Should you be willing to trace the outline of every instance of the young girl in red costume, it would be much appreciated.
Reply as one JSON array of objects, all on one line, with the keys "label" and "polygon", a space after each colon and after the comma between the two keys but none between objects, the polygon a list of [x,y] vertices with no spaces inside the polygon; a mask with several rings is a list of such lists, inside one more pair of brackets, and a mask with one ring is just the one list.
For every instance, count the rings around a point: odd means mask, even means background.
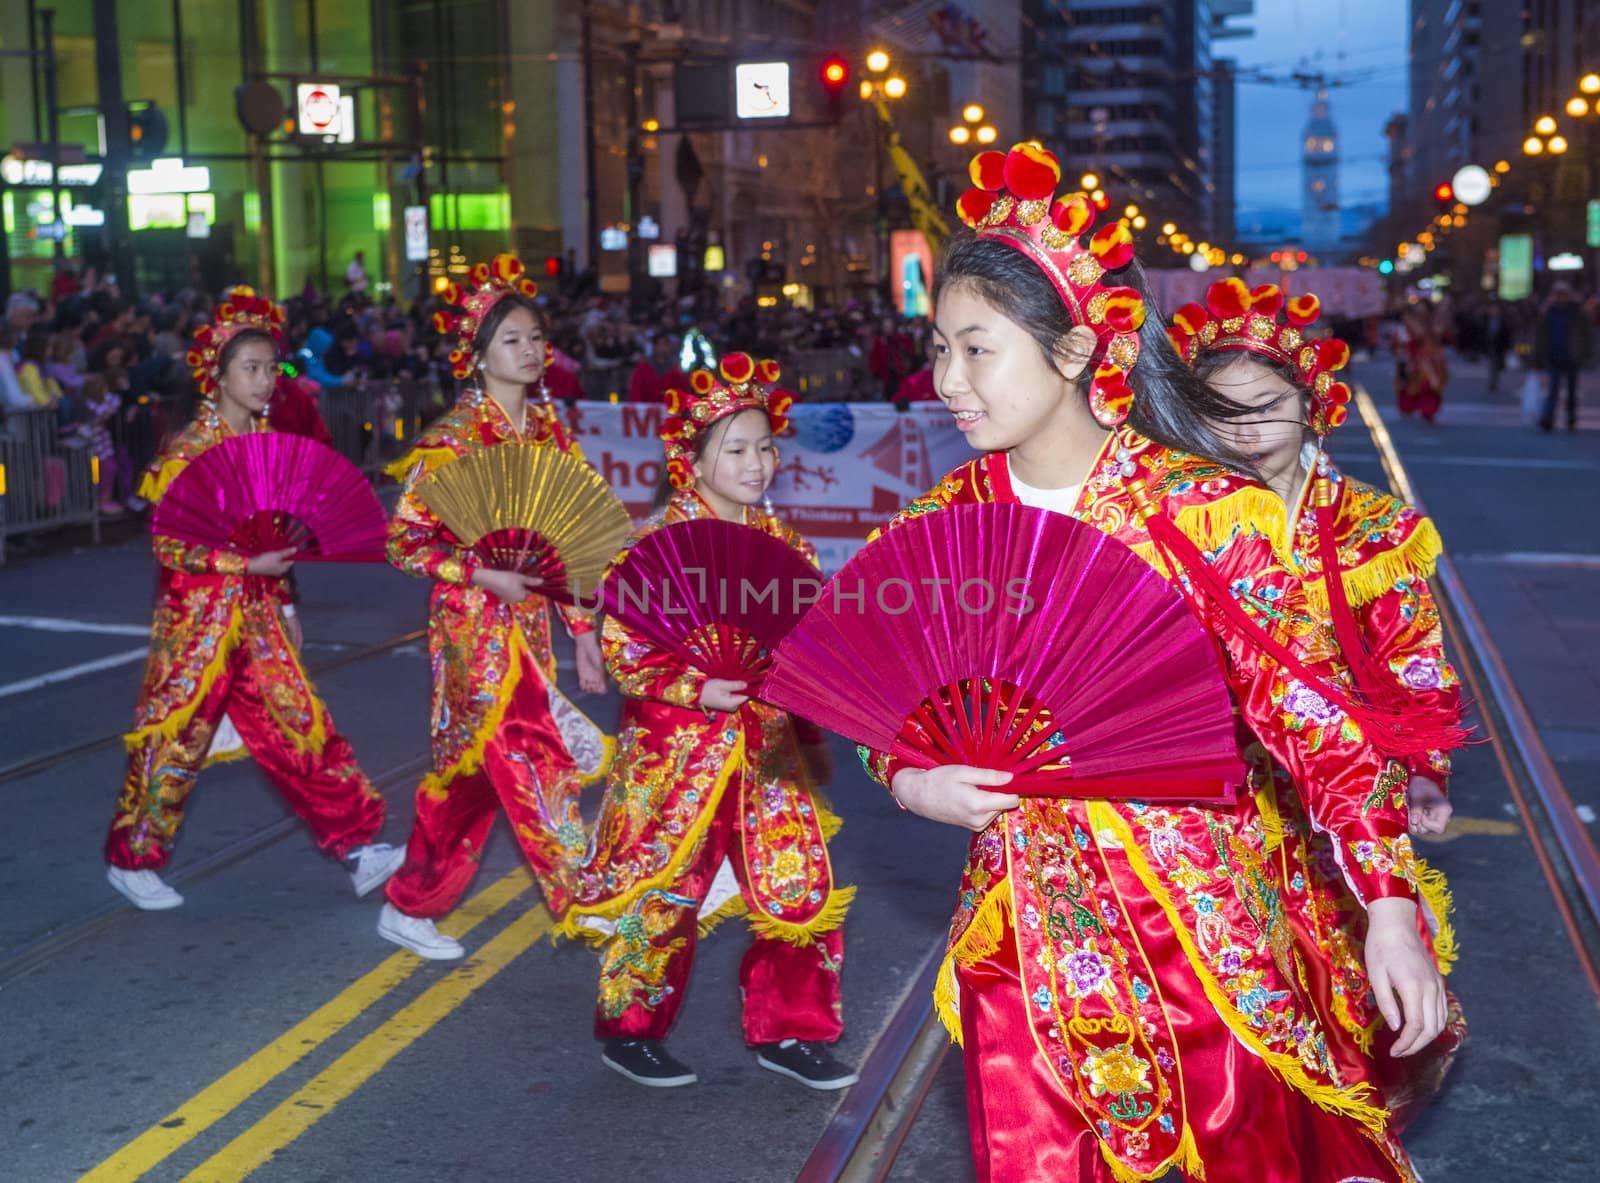
[{"label": "young girl in red costume", "polygon": [[[463,307],[462,315],[438,314],[435,327],[458,338],[452,358],[458,380],[475,379],[453,409],[424,431],[413,451],[389,471],[405,484],[389,533],[389,559],[402,571],[434,581],[428,630],[433,679],[433,768],[416,791],[416,816],[403,867],[388,884],[378,927],[380,935],[429,959],[450,960],[465,953],[458,941],[438,931],[433,920],[449,912],[472,881],[488,829],[503,808],[552,910],[559,915],[567,903],[566,873],[582,852],[587,835],[578,812],[582,767],[598,766],[604,737],[557,691],[549,609],[535,577],[484,567],[415,494],[416,484],[440,466],[482,449],[522,442],[581,454],[547,399],[529,399],[529,388],[539,389],[547,352],[541,318],[519,260],[502,254],[472,270],[472,292],[451,291],[448,302]],[[582,612],[563,606],[560,615],[575,640],[579,685],[588,694],[605,689],[594,623]]]},{"label": "young girl in red costume", "polygon": [[[1158,1179],[1171,1167],[1212,1183],[1336,1183],[1410,1180],[1409,1163],[1381,1137],[1385,1115],[1363,1083],[1346,1081],[1329,1053],[1270,868],[1268,823],[1252,794],[1228,806],[1150,806],[1126,800],[1020,799],[1003,791],[1008,774],[959,766],[923,770],[868,752],[868,767],[909,811],[976,831],[936,1002],[966,1051],[970,1126],[979,1179],[991,1182]],[[936,389],[981,457],[959,468],[895,520],[975,501],[1013,501],[1070,514],[1120,539],[1173,581],[1214,636],[1243,719],[1299,784],[1314,824],[1331,835],[1339,864],[1369,916],[1367,960],[1404,1054],[1428,1045],[1444,1024],[1443,985],[1416,931],[1416,861],[1406,829],[1404,772],[1376,751],[1367,734],[1397,739],[1398,724],[1339,692],[1340,666],[1297,650],[1300,623],[1311,618],[1300,583],[1276,558],[1267,526],[1276,498],[1214,457],[1235,458],[1200,412],[1235,412],[1190,376],[1155,320],[1146,324],[1143,292],[1112,277],[1132,262],[1131,236],[1116,222],[1083,241],[1095,214],[1082,193],[1052,201],[1060,167],[1048,151],[1024,145],[978,156],[958,211],[974,232],[954,241],[941,262],[935,300]],[[1127,677],[1161,677],[1130,650]]]},{"label": "young girl in red costume", "polygon": [[[180,906],[183,898],[156,874],[167,862],[184,815],[184,806],[225,713],[262,769],[312,831],[320,847],[349,862],[358,896],[381,885],[400,863],[401,851],[373,841],[385,819],[384,801],[359,769],[349,745],[337,731],[296,656],[302,636],[286,587],[294,552],[278,551],[250,557],[157,535],[153,546],[160,568],[151,650],[136,710],[136,729],[127,736],[128,770],[105,847],[110,884],[141,909],[158,910]],[[154,505],[184,468],[209,447],[230,437],[268,430],[265,417],[278,372],[283,309],[241,287],[219,307],[217,325],[201,328],[187,357],[203,399],[195,419],[168,444],[144,478],[138,494]]]},{"label": "young girl in red costume", "polygon": [[[1256,410],[1253,415],[1217,425],[1252,462],[1288,510],[1278,536],[1278,553],[1301,578],[1313,607],[1322,615],[1321,646],[1340,650],[1365,697],[1400,709],[1452,719],[1460,712],[1459,681],[1443,650],[1441,621],[1427,582],[1442,546],[1435,525],[1409,505],[1337,470],[1323,447],[1324,439],[1346,419],[1350,389],[1337,377],[1351,353],[1340,339],[1313,339],[1320,302],[1309,292],[1289,300],[1272,284],[1251,290],[1237,277],[1211,285],[1204,305],[1188,304],[1176,313],[1169,334],[1180,353],[1217,393]],[[1331,1050],[1351,1079],[1370,1080],[1381,1089],[1398,1129],[1438,1087],[1464,1036],[1465,1024],[1452,995],[1446,1031],[1421,1054],[1403,1059],[1390,1055],[1394,1034],[1385,1028],[1361,956],[1366,918],[1330,860],[1327,835],[1312,830],[1286,774],[1257,752],[1262,797],[1273,801],[1281,817],[1285,901],[1311,967]],[[1437,749],[1409,755],[1407,799],[1411,832],[1442,833],[1450,818],[1448,753]],[[1435,957],[1446,972],[1455,952],[1442,876],[1420,884]]]},{"label": "young girl in red costume", "polygon": [[[835,885],[825,842],[839,824],[812,789],[813,774],[827,767],[818,731],[749,695],[747,683],[709,677],[629,633],[616,619],[606,619],[602,643],[609,670],[626,700],[607,790],[563,932],[600,939],[602,960],[595,1026],[604,1064],[644,1086],[670,1087],[695,1083],[695,1073],[669,1055],[663,1044],[684,998],[697,939],[727,915],[747,914],[755,935],[740,967],[744,1034],[762,1066],[817,1089],[843,1089],[857,1080],[827,1049],[841,1034],[842,921],[855,889]],[[634,538],[678,522],[712,517],[737,522],[785,541],[815,566],[815,549],[778,518],[760,507],[779,459],[774,437],[786,430],[789,395],[774,391],[777,365],[732,352],[721,361],[719,374],[696,370],[687,391],[669,391],[662,434],[673,495]],[[737,883],[723,903],[716,899],[725,861]]]}]

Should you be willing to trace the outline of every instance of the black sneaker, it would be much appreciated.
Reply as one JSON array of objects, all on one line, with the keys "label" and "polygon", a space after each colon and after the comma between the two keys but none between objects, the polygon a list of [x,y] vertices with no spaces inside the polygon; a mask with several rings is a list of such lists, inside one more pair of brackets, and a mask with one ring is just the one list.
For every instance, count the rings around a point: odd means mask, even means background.
[{"label": "black sneaker", "polygon": [[858,1082],[859,1074],[836,1061],[824,1043],[791,1039],[757,1046],[757,1061],[762,1067],[790,1078],[810,1088],[821,1090],[836,1090],[848,1087]]},{"label": "black sneaker", "polygon": [[694,1071],[672,1057],[659,1040],[643,1039],[639,1040],[607,1040],[601,1058],[603,1064],[638,1084],[649,1087],[662,1088],[680,1087],[696,1083],[698,1079]]}]

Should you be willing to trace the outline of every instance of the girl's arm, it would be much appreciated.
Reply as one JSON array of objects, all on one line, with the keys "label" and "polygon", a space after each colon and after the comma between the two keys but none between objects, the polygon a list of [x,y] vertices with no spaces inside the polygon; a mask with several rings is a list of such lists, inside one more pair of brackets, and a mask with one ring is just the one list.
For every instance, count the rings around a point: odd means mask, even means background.
[{"label": "girl's arm", "polygon": [[407,475],[396,511],[390,522],[386,550],[389,563],[412,575],[452,584],[469,585],[479,562],[472,553],[454,542],[441,521],[414,493],[415,485],[427,472],[424,462],[419,459]]},{"label": "girl's arm", "polygon": [[636,637],[614,618],[606,617],[601,632],[601,647],[606,669],[622,694],[628,697],[661,702],[674,706],[698,708],[707,679],[705,675],[683,667],[672,654]]}]

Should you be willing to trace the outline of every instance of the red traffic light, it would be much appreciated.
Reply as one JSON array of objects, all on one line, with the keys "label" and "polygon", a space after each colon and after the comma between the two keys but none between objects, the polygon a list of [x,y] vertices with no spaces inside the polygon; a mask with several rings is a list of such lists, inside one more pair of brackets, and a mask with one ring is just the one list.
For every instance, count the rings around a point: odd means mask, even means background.
[{"label": "red traffic light", "polygon": [[836,91],[842,89],[848,79],[849,73],[848,65],[844,58],[838,55],[833,55],[824,60],[821,69],[821,78],[825,86],[831,91]]},{"label": "red traffic light", "polygon": [[551,278],[559,278],[562,268],[562,259],[558,256],[547,256],[544,262],[544,267],[546,275]]},{"label": "red traffic light", "polygon": [[1449,203],[1454,201],[1454,192],[1452,186],[1447,182],[1442,182],[1434,188],[1434,197],[1437,202],[1444,203]]}]

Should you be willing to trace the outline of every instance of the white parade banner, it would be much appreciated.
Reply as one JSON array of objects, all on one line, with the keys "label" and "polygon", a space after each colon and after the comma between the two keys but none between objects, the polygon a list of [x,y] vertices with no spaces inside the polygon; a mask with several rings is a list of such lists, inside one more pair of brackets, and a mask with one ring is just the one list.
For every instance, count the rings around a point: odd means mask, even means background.
[{"label": "white parade banner", "polygon": [[[825,571],[833,572],[856,551],[873,529],[883,526],[907,501],[929,490],[939,479],[974,455],[941,403],[914,404],[904,413],[890,404],[798,404],[791,413],[791,432],[779,439],[780,465],[770,495],[775,511],[816,546]],[[664,461],[658,432],[664,411],[660,405],[577,402],[566,413],[566,423],[592,465],[610,484],[637,520],[650,514]]]}]

